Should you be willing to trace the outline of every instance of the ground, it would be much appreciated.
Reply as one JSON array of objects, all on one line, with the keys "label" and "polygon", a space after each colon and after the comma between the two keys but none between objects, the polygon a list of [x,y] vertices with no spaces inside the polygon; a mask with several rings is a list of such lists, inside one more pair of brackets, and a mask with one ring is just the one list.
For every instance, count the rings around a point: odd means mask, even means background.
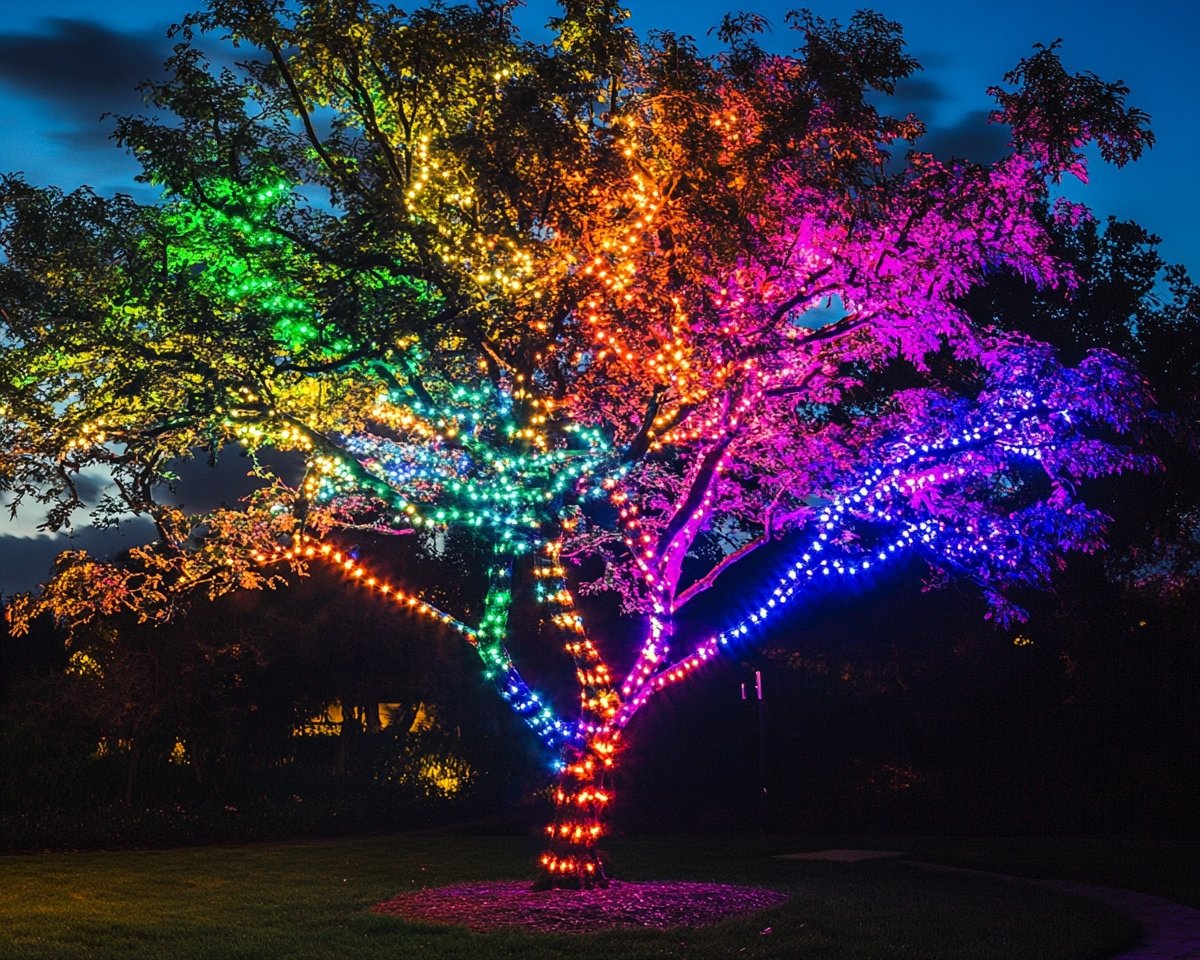
[{"label": "ground", "polygon": [[533,891],[527,881],[509,881],[460,884],[405,893],[375,906],[376,911],[416,921],[461,925],[477,931],[519,929],[529,932],[585,933],[618,928],[663,929],[706,926],[734,916],[765,910],[785,902],[789,895],[773,889],[726,884],[685,882],[611,882],[606,889]]}]

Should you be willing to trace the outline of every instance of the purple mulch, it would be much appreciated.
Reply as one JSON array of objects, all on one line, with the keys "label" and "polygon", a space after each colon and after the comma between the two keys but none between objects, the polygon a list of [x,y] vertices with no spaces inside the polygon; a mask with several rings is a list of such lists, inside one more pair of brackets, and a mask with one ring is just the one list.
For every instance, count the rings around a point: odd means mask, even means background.
[{"label": "purple mulch", "polygon": [[475,931],[517,929],[535,932],[584,933],[617,928],[646,928],[697,927],[712,924],[732,916],[764,910],[782,904],[789,896],[777,890],[713,883],[675,882],[641,883],[613,881],[607,889],[531,891],[528,881],[505,881],[462,884],[407,892],[374,906],[376,911],[417,921],[464,926]]}]

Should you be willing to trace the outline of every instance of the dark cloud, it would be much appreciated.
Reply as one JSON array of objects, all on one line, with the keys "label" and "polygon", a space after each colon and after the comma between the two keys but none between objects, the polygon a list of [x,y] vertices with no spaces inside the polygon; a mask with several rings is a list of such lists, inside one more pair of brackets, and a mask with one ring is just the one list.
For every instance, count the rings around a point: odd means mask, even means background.
[{"label": "dark cloud", "polygon": [[[42,518],[35,503],[24,504],[16,522],[6,526],[0,519],[0,596],[33,589],[46,578],[57,555],[67,549],[86,549],[97,557],[111,559],[133,546],[152,541],[157,535],[152,523],[143,517],[122,521],[120,528],[100,530],[89,526],[85,511],[77,516],[78,528],[72,533],[47,534],[35,532],[36,525]],[[174,494],[164,488],[158,491],[158,499],[181,506],[193,513],[206,512],[219,507],[237,507],[240,500],[262,485],[262,481],[248,475],[253,461],[240,453],[237,445],[229,445],[222,451],[216,468],[210,467],[203,456],[174,464],[179,480]],[[304,463],[300,454],[264,449],[259,459],[290,483],[298,483],[303,475]],[[110,482],[102,473],[77,476],[77,490],[86,503],[94,506]],[[7,514],[8,504],[0,500],[0,517]]]},{"label": "dark cloud", "polygon": [[34,589],[48,577],[56,556],[64,550],[85,549],[98,558],[110,559],[134,546],[151,541],[157,536],[149,520],[135,519],[122,524],[118,530],[99,530],[84,527],[70,536],[63,534],[32,537],[0,536],[0,594],[6,596]]},{"label": "dark cloud", "polygon": [[[0,595],[6,596],[35,589],[48,575],[56,556],[66,549],[85,549],[101,559],[113,559],[131,547],[154,540],[157,535],[151,522],[141,517],[123,521],[119,528],[100,530],[87,526],[87,516],[79,515],[80,527],[71,534],[0,535]],[[224,449],[216,467],[211,468],[204,457],[177,463],[175,468],[179,478],[175,494],[161,488],[158,495],[161,500],[183,506],[190,512],[205,512],[222,506],[236,507],[239,501],[261,485],[261,481],[247,475],[253,463],[231,444]],[[261,459],[288,481],[296,484],[303,473],[303,460],[298,454],[264,450]],[[103,475],[81,475],[77,480],[80,495],[89,504],[96,503],[108,482]],[[15,527],[33,533],[34,525],[40,520],[34,504],[26,504]]]},{"label": "dark cloud", "polygon": [[[231,444],[222,449],[216,467],[211,467],[203,453],[191,460],[178,461],[171,467],[179,478],[173,493],[161,488],[156,496],[160,499],[183,507],[190,512],[205,512],[220,507],[236,507],[242,499],[263,485],[262,480],[248,475],[254,463],[237,445]],[[259,455],[260,461],[290,484],[298,484],[303,475],[305,463],[299,454],[263,448]]]},{"label": "dark cloud", "polygon": [[90,21],[55,18],[43,20],[44,31],[28,33],[0,33],[0,79],[14,87],[19,94],[48,102],[66,118],[92,123],[105,111],[121,112],[140,109],[143,100],[135,88],[142,80],[162,77],[162,63],[171,52],[164,30],[151,33],[122,33]]},{"label": "dark cloud", "polygon": [[[16,151],[12,167],[72,190],[78,183],[78,175],[63,177],[57,172],[86,162],[86,181],[102,193],[125,192],[144,202],[153,202],[159,195],[159,190],[133,182],[141,166],[111,143],[114,121],[104,114],[124,115],[148,112],[137,86],[144,81],[164,78],[163,63],[171,54],[174,41],[167,38],[168,21],[134,31],[119,31],[89,19],[47,18],[40,21],[38,30],[0,32],[0,85],[24,101],[38,106],[41,113],[29,151]],[[216,67],[233,66],[238,54],[214,36],[200,34],[195,42]],[[43,145],[56,148],[49,160]]]},{"label": "dark cloud", "polygon": [[953,65],[953,58],[942,50],[935,48],[929,48],[919,51],[910,51],[924,69],[942,69]]},{"label": "dark cloud", "polygon": [[988,111],[967,112],[952,126],[931,128],[916,146],[919,150],[932,153],[943,159],[958,158],[984,163],[993,162],[1005,154],[1010,134],[1008,126],[987,123]]},{"label": "dark cloud", "polygon": [[150,32],[122,33],[90,21],[58,18],[41,21],[42,29],[36,32],[0,33],[0,81],[23,99],[45,105],[48,123],[44,135],[47,141],[60,143],[74,153],[89,155],[92,185],[120,184],[128,191],[137,164],[111,145],[112,119],[101,119],[104,113],[138,113],[144,110],[143,98],[136,88],[141,81],[163,77],[162,63],[172,50],[164,28]]},{"label": "dark cloud", "polygon": [[950,100],[950,92],[925,76],[916,76],[899,81],[890,102],[889,112],[896,114],[912,112],[922,117],[933,108]]},{"label": "dark cloud", "polygon": [[98,501],[109,481],[104,474],[79,474],[75,480],[76,490],[80,499],[86,503],[94,503]]}]

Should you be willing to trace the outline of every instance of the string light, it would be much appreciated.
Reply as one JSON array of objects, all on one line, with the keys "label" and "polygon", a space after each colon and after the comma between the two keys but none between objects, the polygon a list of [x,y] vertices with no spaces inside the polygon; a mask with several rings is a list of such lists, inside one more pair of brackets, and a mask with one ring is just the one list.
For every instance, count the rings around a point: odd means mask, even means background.
[{"label": "string light", "polygon": [[[304,480],[274,503],[313,530],[468,532],[492,549],[479,623],[470,626],[365,567],[354,555],[309,537],[253,554],[259,563],[323,561],[384,602],[462,634],[475,648],[488,681],[557,758],[561,774],[545,870],[586,884],[604,877],[597,846],[623,729],[654,693],[689,677],[817,585],[866,576],[914,550],[945,564],[999,575],[1023,565],[1019,518],[931,509],[943,490],[1021,481],[1001,474],[1015,459],[1055,460],[1053,439],[1070,415],[1009,386],[1007,397],[974,396],[970,425],[908,437],[872,452],[866,471],[846,481],[859,438],[825,441],[805,406],[836,408],[856,428],[872,429],[872,417],[849,396],[861,376],[900,358],[919,368],[936,353],[973,374],[995,376],[997,342],[975,332],[957,302],[1000,267],[1047,286],[1072,279],[1052,258],[1041,211],[1046,173],[1021,153],[986,168],[921,159],[868,184],[858,174],[883,162],[881,134],[813,107],[803,59],[774,58],[736,76],[709,60],[696,63],[696,96],[646,74],[605,110],[547,87],[538,52],[489,29],[470,70],[446,58],[448,86],[416,113],[356,75],[339,54],[323,57],[306,96],[342,117],[316,159],[272,167],[271,151],[250,151],[239,165],[241,180],[204,173],[183,181],[148,232],[166,284],[122,293],[112,317],[132,325],[149,357],[186,356],[184,384],[161,405],[165,418],[146,431],[147,391],[120,388],[98,419],[70,413],[57,456],[84,463],[133,438],[159,455],[235,441],[252,453],[269,446],[303,456]],[[805,483],[840,491],[828,502],[804,504],[761,539],[802,529],[804,544],[758,603],[722,631],[683,645],[675,634],[685,560],[706,532],[732,533],[764,490],[797,504]],[[605,527],[608,499],[632,565],[612,577],[646,614],[641,646],[620,683],[586,632],[562,564],[572,513]],[[565,721],[516,671],[508,646],[515,577],[531,569],[543,624],[573,660],[579,719]],[[482,168],[497,158],[462,148],[466,129],[483,137],[529,97],[543,101],[554,135],[513,167],[503,185]],[[422,42],[388,49],[389,78],[405,86],[427,71],[404,51],[435,49]],[[395,14],[407,29],[455,41],[450,21]],[[308,167],[331,201],[309,205],[293,175]],[[386,217],[364,207],[349,181],[388,196]],[[47,398],[87,395],[74,368]],[[773,444],[794,448],[770,459],[754,449]],[[220,323],[190,320],[192,302]],[[368,152],[352,148],[366,120]],[[778,465],[804,479],[766,477]],[[174,340],[158,353],[158,325]],[[359,40],[375,36],[368,11]],[[730,519],[721,507],[741,496]]]},{"label": "string light", "polygon": [[[902,516],[913,493],[929,485],[959,480],[970,475],[966,465],[947,462],[990,449],[1038,461],[1055,446],[1048,426],[1053,417],[1071,423],[1070,411],[1044,411],[1029,393],[1020,393],[1009,412],[994,420],[984,419],[947,438],[930,442],[903,441],[894,455],[851,484],[848,492],[830,501],[816,517],[817,532],[777,580],[771,594],[741,620],[695,644],[686,656],[660,666],[656,638],[662,628],[654,616],[650,617],[649,638],[636,667],[620,688],[627,698],[612,725],[622,729],[655,693],[686,678],[716,657],[722,649],[741,643],[746,636],[759,630],[798,596],[831,578],[853,577],[874,572],[915,548],[958,564],[983,558],[1015,568],[1019,560],[988,545],[1006,540],[1011,532],[994,525],[987,531],[940,517],[909,519]],[[892,529],[890,535],[875,538],[874,546],[853,551],[838,544],[855,523]],[[1005,407],[1003,397],[995,405]]]},{"label": "string light", "polygon": [[521,718],[540,738],[548,750],[557,751],[567,742],[582,742],[586,736],[577,726],[561,721],[546,700],[528,687],[508,655],[505,642],[508,608],[511,602],[510,567],[503,562],[494,564],[489,571],[489,586],[480,627],[473,628],[410,592],[373,573],[350,553],[305,534],[289,547],[255,551],[251,558],[263,565],[296,560],[324,562],[340,570],[348,581],[379,596],[402,611],[434,621],[459,633],[475,648],[484,664],[484,675]]}]

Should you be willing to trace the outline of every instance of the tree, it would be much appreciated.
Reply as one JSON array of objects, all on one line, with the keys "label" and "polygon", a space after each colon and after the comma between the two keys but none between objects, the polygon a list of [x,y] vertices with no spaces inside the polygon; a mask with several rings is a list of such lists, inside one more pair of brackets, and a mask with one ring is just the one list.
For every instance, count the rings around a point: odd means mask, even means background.
[{"label": "tree", "polygon": [[1150,478],[1132,478],[1120,488],[1124,505],[1109,566],[1113,581],[1127,583],[1165,598],[1185,594],[1200,568],[1196,533],[1200,507],[1197,503],[1200,397],[1196,386],[1200,363],[1196,332],[1200,316],[1200,292],[1182,265],[1167,265],[1158,249],[1160,240],[1135,223],[1109,219],[1104,226],[1091,219],[1075,224],[1060,224],[1054,229],[1056,253],[1073,264],[1080,281],[1076,293],[1039,290],[999,276],[969,297],[971,313],[1010,328],[1018,319],[1023,331],[1056,346],[1065,356],[1080,355],[1092,348],[1108,349],[1133,360],[1152,386],[1159,407],[1155,417],[1155,449],[1168,468]]},{"label": "tree", "polygon": [[[866,12],[844,24],[790,14],[802,47],[794,57],[766,53],[756,17],[726,17],[716,58],[669,32],[638,41],[612,2],[565,2],[546,45],[521,40],[502,2],[404,12],[358,2],[217,1],[184,22],[168,80],[146,91],[168,119],[124,118],[116,132],[165,195],[157,206],[35,189],[10,178],[3,189],[3,476],[16,497],[46,499],[54,528],[82,506],[74,480],[96,466],[110,471],[121,495],[98,510],[102,520],[130,511],[153,518],[161,538],[120,567],[72,555],[42,592],[13,606],[17,626],[42,609],[74,622],[125,609],[166,620],[196,594],[274,585],[273,565],[333,560],[354,579],[461,633],[478,649],[488,678],[558,758],[557,814],[542,863],[549,883],[584,886],[605,880],[598,844],[624,728],[657,690],[686,677],[819,582],[864,574],[913,549],[941,572],[977,581],[1000,620],[1021,615],[1011,591],[1045,582],[1066,550],[1098,548],[1104,517],[1078,498],[1079,478],[1153,465],[1136,443],[1149,398],[1131,365],[1097,352],[1068,367],[1045,345],[974,321],[959,299],[998,271],[1047,287],[1074,285],[1070,265],[1053,254],[1048,221],[1086,217],[1081,207],[1049,201],[1050,184],[1084,170],[1084,146],[1121,165],[1153,142],[1143,113],[1125,105],[1126,88],[1064,70],[1054,46],[1035,50],[994,90],[1013,150],[990,167],[916,152],[922,124],[874,105],[916,67],[894,23]],[[336,540],[363,533],[417,534],[434,554],[459,530],[490,552],[482,611],[468,623],[382,580]],[[236,443],[252,454],[262,487],[243,508],[190,516],[163,502],[175,460]],[[515,603],[528,593],[543,604],[541,639],[562,644],[575,663],[581,712],[568,720],[522,679],[506,644]],[[604,577],[584,589],[615,588],[645,628],[620,682],[575,608],[567,561],[604,558]],[[687,622],[687,606],[770,543],[794,549],[771,591],[721,631]],[[196,30],[219,31],[252,54],[238,69],[212,69],[192,40]],[[301,455],[295,476],[267,448]]]},{"label": "tree", "polygon": [[[1183,267],[1164,262],[1157,238],[1135,223],[1108,219],[1055,227],[1055,252],[1071,261],[1081,282],[1073,295],[1038,289],[998,276],[968,298],[973,315],[1004,325],[1020,324],[1025,331],[1056,346],[1069,358],[1094,348],[1111,349],[1133,360],[1151,385],[1157,401],[1150,440],[1165,469],[1148,476],[1128,475],[1093,485],[1089,499],[1112,515],[1105,555],[1074,563],[1050,593],[1033,601],[1029,625],[1021,632],[1062,664],[1061,687],[1054,701],[1082,714],[1074,722],[1095,733],[1096,743],[1073,747],[1055,768],[1076,771],[1077,783],[1102,769],[1107,782],[1123,780],[1143,784],[1147,795],[1135,809],[1112,814],[1114,823],[1163,822],[1176,810],[1190,809],[1189,768],[1179,762],[1180,747],[1197,734],[1192,704],[1196,695],[1197,575],[1200,571],[1199,503],[1200,461],[1197,329],[1200,322],[1200,295]],[[1119,807],[1096,786],[1099,797],[1082,802],[1097,810]],[[1148,726],[1170,734],[1147,739],[1140,732]],[[1149,700],[1141,691],[1156,690]]]}]

